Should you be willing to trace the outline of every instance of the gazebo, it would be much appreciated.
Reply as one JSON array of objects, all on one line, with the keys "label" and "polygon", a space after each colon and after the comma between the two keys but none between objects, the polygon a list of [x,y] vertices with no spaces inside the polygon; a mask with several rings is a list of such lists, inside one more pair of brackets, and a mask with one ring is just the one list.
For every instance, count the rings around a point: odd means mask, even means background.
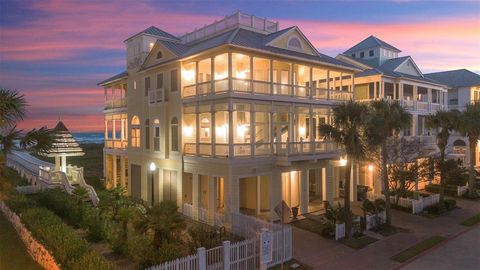
[{"label": "gazebo", "polygon": [[82,156],[85,154],[81,148],[67,128],[62,121],[59,121],[56,126],[53,130],[53,139],[52,148],[46,152],[41,154],[48,157],[55,157],[55,169],[56,171],[60,170],[66,172],[67,165],[66,160],[66,156]]}]

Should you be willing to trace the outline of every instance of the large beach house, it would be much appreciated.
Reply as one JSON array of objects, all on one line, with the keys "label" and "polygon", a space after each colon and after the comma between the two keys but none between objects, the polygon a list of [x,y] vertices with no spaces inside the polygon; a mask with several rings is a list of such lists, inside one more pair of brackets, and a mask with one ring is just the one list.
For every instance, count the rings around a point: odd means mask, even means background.
[{"label": "large beach house", "polygon": [[339,55],[336,59],[318,52],[297,26],[280,29],[278,23],[238,12],[219,21],[178,37],[152,26],[126,39],[127,57],[127,70],[100,83],[105,88],[105,128],[104,171],[108,187],[126,186],[129,195],[154,203],[164,200],[174,200],[183,212],[195,218],[212,223],[217,219],[233,213],[241,213],[271,220],[280,219],[274,210],[284,199],[289,207],[299,207],[300,214],[321,209],[323,201],[333,202],[345,196],[357,200],[357,185],[369,186],[376,193],[381,193],[381,183],[372,164],[354,164],[351,194],[343,192],[345,160],[340,146],[320,136],[318,128],[323,123],[331,123],[331,109],[341,102],[352,99],[361,100],[386,99],[398,100],[415,116],[412,127],[403,131],[403,136],[412,137],[431,147],[434,143],[433,133],[424,127],[425,116],[447,107],[447,86],[424,76],[411,57],[397,57],[400,50],[372,36]]}]

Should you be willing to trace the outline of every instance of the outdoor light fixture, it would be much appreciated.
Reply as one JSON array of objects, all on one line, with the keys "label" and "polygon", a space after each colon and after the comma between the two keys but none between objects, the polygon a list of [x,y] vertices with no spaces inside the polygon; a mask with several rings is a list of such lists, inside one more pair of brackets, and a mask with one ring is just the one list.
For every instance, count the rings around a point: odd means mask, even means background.
[{"label": "outdoor light fixture", "polygon": [[153,162],[151,162],[149,166],[149,168],[152,174],[151,183],[151,206],[153,206],[154,202],[154,178],[156,167],[155,163]]},{"label": "outdoor light fixture", "polygon": [[370,173],[371,172],[373,171],[373,165],[368,165],[368,169]]},{"label": "outdoor light fixture", "polygon": [[340,159],[340,166],[346,166],[347,164],[347,159],[342,157]]}]

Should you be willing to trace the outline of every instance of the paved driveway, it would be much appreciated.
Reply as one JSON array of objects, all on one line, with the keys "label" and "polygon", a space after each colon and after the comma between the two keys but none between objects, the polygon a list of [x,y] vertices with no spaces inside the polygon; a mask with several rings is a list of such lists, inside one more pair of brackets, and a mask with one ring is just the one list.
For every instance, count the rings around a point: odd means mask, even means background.
[{"label": "paved driveway", "polygon": [[472,229],[461,234],[454,238],[448,240],[444,243],[428,251],[422,256],[421,256],[404,267],[402,267],[402,270],[432,269],[439,270],[462,269],[466,270],[473,269],[480,269],[480,258],[479,254],[480,248],[480,226],[477,225]]},{"label": "paved driveway", "polygon": [[448,238],[452,238],[469,229],[468,228],[458,224],[462,221],[480,212],[480,202],[475,202],[457,199],[457,204],[459,208],[442,217],[431,219],[406,213],[399,211],[393,210],[393,223],[397,226],[406,229],[408,232],[401,232],[389,237],[383,238],[376,242],[360,250],[355,250],[348,247],[335,241],[326,239],[316,234],[303,230],[297,228],[293,228],[293,254],[296,259],[317,269],[393,269],[402,267],[402,264],[390,259],[391,257],[413,245],[433,235],[440,235]]}]

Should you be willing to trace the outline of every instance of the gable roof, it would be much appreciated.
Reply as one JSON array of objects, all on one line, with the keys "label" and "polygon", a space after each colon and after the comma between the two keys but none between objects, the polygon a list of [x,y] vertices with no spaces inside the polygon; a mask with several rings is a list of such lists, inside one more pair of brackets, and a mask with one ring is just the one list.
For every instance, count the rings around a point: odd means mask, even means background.
[{"label": "gable roof", "polygon": [[180,39],[173,35],[154,26],[150,26],[142,31],[126,39],[125,41],[129,40],[134,37],[141,34],[146,34],[158,37],[160,37],[172,40],[179,41],[180,41]]},{"label": "gable roof", "polygon": [[429,78],[434,80],[445,84],[453,88],[465,87],[476,86],[480,86],[480,75],[476,73],[470,71],[466,69],[460,69],[458,70],[454,70],[424,74],[425,77]]},{"label": "gable roof", "polygon": [[344,52],[344,54],[348,54],[362,50],[363,50],[376,47],[380,47],[398,52],[402,51],[398,49],[391,45],[376,37],[372,35],[365,39]]},{"label": "gable roof", "polygon": [[[266,43],[296,27],[290,27],[267,35],[246,29],[242,28],[236,28],[212,37],[196,42],[185,44],[170,41],[160,40],[158,41],[160,42],[173,51],[178,54],[178,58],[187,57],[201,52],[210,49],[223,45],[232,45],[245,48],[259,50],[269,53],[273,53],[283,55],[289,57],[302,58],[306,60],[322,62],[323,63],[340,66],[345,68],[358,69],[356,66],[343,62],[329,56],[317,52],[317,55],[313,55],[301,52],[284,49],[267,45]],[[143,67],[142,70],[150,68],[164,63],[162,62],[151,66]]]}]

